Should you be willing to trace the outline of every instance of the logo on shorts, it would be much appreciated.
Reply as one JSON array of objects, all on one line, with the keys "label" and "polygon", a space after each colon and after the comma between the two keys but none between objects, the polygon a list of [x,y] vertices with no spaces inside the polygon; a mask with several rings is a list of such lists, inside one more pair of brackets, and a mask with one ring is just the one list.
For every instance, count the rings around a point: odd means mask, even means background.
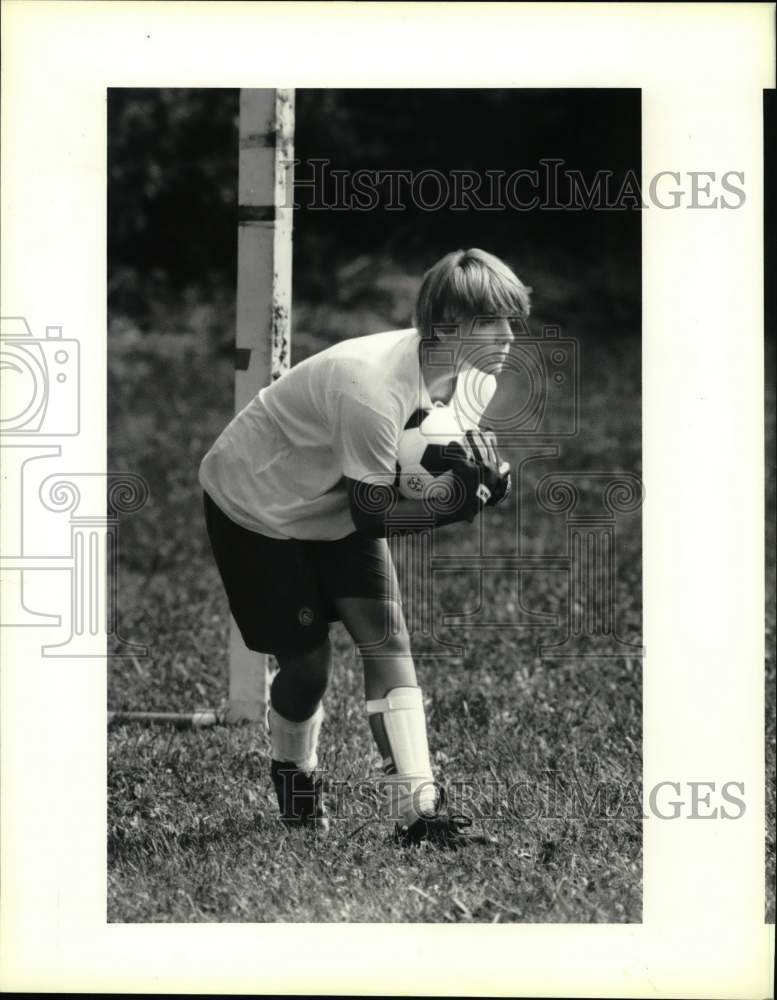
[{"label": "logo on shorts", "polygon": [[304,606],[300,608],[298,615],[298,620],[301,625],[306,627],[312,625],[315,616],[313,611],[310,607]]}]

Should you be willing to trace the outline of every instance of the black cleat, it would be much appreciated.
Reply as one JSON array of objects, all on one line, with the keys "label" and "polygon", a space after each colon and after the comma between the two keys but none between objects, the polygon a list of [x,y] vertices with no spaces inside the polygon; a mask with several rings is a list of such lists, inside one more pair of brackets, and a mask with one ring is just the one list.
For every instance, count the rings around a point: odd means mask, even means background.
[{"label": "black cleat", "polygon": [[484,845],[494,845],[498,843],[497,839],[488,835],[471,833],[469,829],[472,825],[472,820],[469,816],[448,811],[444,789],[438,787],[439,796],[434,812],[423,814],[410,825],[395,825],[394,842],[405,848],[427,842],[441,849],[455,850],[475,844]]},{"label": "black cleat", "polygon": [[271,774],[277,797],[282,821],[290,828],[310,828],[321,834],[326,834],[329,830],[329,819],[326,813],[323,799],[321,778],[314,773],[303,772],[294,763],[271,760]]}]

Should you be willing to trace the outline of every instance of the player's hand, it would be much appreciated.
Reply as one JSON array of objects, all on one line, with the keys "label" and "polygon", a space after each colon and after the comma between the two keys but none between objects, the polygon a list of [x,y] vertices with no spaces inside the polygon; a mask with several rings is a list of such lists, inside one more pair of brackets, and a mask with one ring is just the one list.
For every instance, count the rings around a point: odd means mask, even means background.
[{"label": "player's hand", "polygon": [[484,469],[461,444],[454,444],[447,449],[450,469],[463,491],[463,495],[454,512],[454,516],[446,518],[445,524],[465,520],[471,523],[487,503],[492,494],[488,486],[484,481]]},{"label": "player's hand", "polygon": [[496,436],[492,430],[467,430],[466,439],[476,463],[480,467],[483,495],[488,494],[484,502],[486,506],[494,506],[502,502],[509,496],[511,489],[510,463],[501,460],[497,448]]},{"label": "player's hand", "polygon": [[444,514],[444,519],[438,523],[453,523],[463,520],[471,523],[480,512],[484,504],[484,500],[479,491],[481,479],[480,468],[463,444],[456,443],[449,445],[446,449],[446,458],[448,462],[448,468],[456,480],[463,494],[449,514]]}]

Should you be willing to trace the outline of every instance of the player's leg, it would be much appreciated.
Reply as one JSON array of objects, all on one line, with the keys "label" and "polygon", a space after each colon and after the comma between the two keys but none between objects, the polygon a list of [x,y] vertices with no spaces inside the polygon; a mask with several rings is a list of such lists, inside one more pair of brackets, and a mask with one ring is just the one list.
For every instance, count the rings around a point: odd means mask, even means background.
[{"label": "player's leg", "polygon": [[422,695],[417,683],[408,634],[401,608],[396,576],[387,541],[354,533],[337,541],[315,543],[312,547],[319,587],[331,603],[331,618],[342,620],[361,653],[364,666],[365,690],[371,728],[390,778],[387,787],[393,798],[394,811],[406,822],[412,822],[420,812],[434,809],[436,795],[429,757]]},{"label": "player's leg", "polygon": [[276,659],[280,668],[271,685],[271,703],[274,709],[286,718],[295,722],[301,722],[311,717],[317,710],[325,693],[331,674],[331,648],[328,637],[310,651],[298,653],[277,653]]},{"label": "player's leg", "polygon": [[472,821],[446,810],[443,791],[434,781],[430,758],[422,693],[417,681],[410,640],[403,615],[395,571],[387,542],[355,534],[337,544],[337,560],[330,559],[324,549],[317,562],[323,590],[331,596],[335,610],[359,649],[363,660],[366,702],[371,728],[384,763],[391,812],[397,820],[397,839],[404,844],[428,840],[447,847],[458,847],[472,840],[492,842],[491,838],[468,836],[462,829]]},{"label": "player's leg", "polygon": [[418,685],[409,639],[401,607],[396,600],[383,598],[339,597],[334,603],[340,617],[359,650],[363,661],[365,690],[370,726],[383,761],[393,818],[405,825],[411,825],[420,815],[434,812],[437,796],[430,760],[422,693]]},{"label": "player's leg", "polygon": [[303,627],[315,629],[309,637],[315,644],[307,649],[307,637],[291,631],[286,635],[284,648],[274,650],[279,669],[271,685],[268,724],[272,750],[271,773],[282,817],[287,824],[313,827],[320,832],[326,832],[329,826],[324,807],[321,778],[317,771],[319,737],[324,715],[322,700],[331,674],[331,650],[328,634],[328,624],[321,599],[315,601],[308,595],[307,602],[295,616],[308,623]]},{"label": "player's leg", "polygon": [[328,827],[323,801],[320,776],[316,772],[318,761],[317,747],[324,714],[322,700],[331,672],[331,651],[328,637],[308,652],[276,654],[279,669],[271,684],[268,720],[272,751],[271,773],[282,817],[288,825],[312,826],[324,833]]},{"label": "player's leg", "polygon": [[299,541],[272,539],[234,523],[206,493],[204,497],[206,525],[214,556],[228,599],[230,609],[248,649],[275,655],[280,667],[271,687],[271,702],[268,714],[272,746],[272,775],[283,819],[290,824],[326,828],[316,770],[318,737],[323,716],[321,701],[330,673],[329,623],[305,545]]},{"label": "player's leg", "polygon": [[409,639],[399,603],[393,600],[345,597],[336,600],[336,606],[347,629],[360,649],[364,665],[365,690],[372,731],[383,758],[391,814],[397,822],[396,840],[406,845],[429,841],[448,848],[458,848],[472,842],[494,844],[494,838],[483,835],[473,836],[465,830],[472,822],[469,817],[449,812],[446,807],[444,790],[434,782],[428,747],[422,692],[416,681]]}]

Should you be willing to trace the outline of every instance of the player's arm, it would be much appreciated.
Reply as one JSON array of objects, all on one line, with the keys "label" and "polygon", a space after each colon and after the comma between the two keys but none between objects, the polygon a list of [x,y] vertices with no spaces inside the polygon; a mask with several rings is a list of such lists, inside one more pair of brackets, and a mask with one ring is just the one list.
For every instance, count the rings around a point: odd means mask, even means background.
[{"label": "player's arm", "polygon": [[346,478],[352,518],[358,531],[373,537],[385,537],[389,520],[394,531],[412,532],[431,525],[438,527],[463,521],[471,522],[485,506],[494,506],[502,502],[509,496],[511,485],[509,463],[502,462],[497,452],[495,435],[488,430],[467,433],[472,458],[461,448],[461,455],[452,459],[450,470],[455,480],[454,487],[445,495],[431,493],[428,499],[411,499],[403,497],[393,483],[388,482],[386,476],[357,480]]},{"label": "player's arm", "polygon": [[357,530],[372,537],[386,537],[388,518],[393,525],[401,521],[408,531],[419,530],[433,521],[435,526],[466,518],[472,521],[479,508],[479,502],[464,511],[459,503],[454,511],[432,510],[422,501],[401,497],[395,485],[398,442],[401,431],[401,416],[393,411],[391,401],[383,398],[370,405],[343,391],[333,402],[333,441],[347,487],[351,515]]},{"label": "player's arm", "polygon": [[423,500],[404,498],[393,484],[368,480],[356,480],[345,477],[348,490],[351,514],[356,530],[371,537],[386,537],[389,523],[394,531],[405,533],[416,531],[429,526],[438,527],[461,521],[471,522],[484,506],[483,497],[476,492],[481,479],[476,463],[469,463],[470,469],[461,470],[462,481],[469,480],[469,487],[457,492],[455,499],[448,507]]},{"label": "player's arm", "polygon": [[462,521],[471,522],[485,504],[495,502],[495,482],[500,475],[491,469],[487,450],[491,442],[482,441],[479,454],[470,439],[471,456],[459,445],[460,455],[451,460],[451,470],[456,480],[456,488],[447,496],[434,496],[419,500],[401,497],[395,485],[398,440],[401,429],[396,416],[379,410],[343,393],[337,399],[334,408],[333,437],[348,491],[351,515],[357,530],[373,537],[384,537],[387,533],[387,520],[398,530],[415,531],[432,524],[436,527]]}]

